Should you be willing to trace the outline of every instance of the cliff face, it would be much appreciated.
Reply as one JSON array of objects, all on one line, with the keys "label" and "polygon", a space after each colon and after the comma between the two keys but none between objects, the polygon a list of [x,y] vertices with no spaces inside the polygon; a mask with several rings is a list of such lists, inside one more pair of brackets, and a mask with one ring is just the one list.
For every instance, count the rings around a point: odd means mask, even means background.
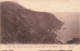
[{"label": "cliff face", "polygon": [[1,2],[0,5],[1,9],[0,7],[1,14],[1,18],[0,16],[1,20],[0,18],[1,22],[1,43],[59,43],[59,42],[56,38],[57,35],[53,32],[55,31],[52,32],[50,31],[54,29],[55,30],[61,29],[59,28],[62,26],[62,22],[59,20],[53,15],[49,13],[43,12],[39,12],[30,10],[23,7],[16,3],[12,2]]}]

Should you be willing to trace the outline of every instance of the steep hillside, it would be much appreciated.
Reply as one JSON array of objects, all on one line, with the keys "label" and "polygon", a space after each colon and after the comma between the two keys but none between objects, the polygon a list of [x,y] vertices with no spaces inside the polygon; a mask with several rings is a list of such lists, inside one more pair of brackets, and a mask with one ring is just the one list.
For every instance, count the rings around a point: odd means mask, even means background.
[{"label": "steep hillside", "polygon": [[53,32],[56,30],[60,29],[63,23],[59,20],[55,17],[57,16],[55,16],[50,13],[43,12],[39,12],[28,9],[25,8],[16,3],[12,2],[11,2],[5,1],[7,2],[1,2],[0,5],[1,9],[0,7],[1,14],[1,18],[0,16],[1,20],[1,43],[34,43],[32,44],[37,43],[38,45],[38,43],[42,44],[43,43],[47,44],[45,43],[59,43],[61,42],[57,40],[56,37],[57,35]]}]

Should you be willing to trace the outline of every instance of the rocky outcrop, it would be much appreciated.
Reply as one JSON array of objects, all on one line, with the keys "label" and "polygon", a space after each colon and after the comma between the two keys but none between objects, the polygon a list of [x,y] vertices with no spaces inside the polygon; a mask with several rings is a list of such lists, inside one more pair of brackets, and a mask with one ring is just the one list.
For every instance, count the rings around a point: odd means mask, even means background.
[{"label": "rocky outcrop", "polygon": [[71,40],[67,41],[67,44],[80,44],[80,38],[74,38]]}]

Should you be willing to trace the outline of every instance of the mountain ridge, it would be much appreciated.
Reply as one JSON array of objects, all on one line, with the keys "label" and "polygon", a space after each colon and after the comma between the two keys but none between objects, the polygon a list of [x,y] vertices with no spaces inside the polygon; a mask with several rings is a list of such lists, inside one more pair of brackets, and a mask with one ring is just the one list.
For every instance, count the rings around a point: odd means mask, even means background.
[{"label": "mountain ridge", "polygon": [[[56,30],[60,29],[63,24],[60,20],[57,19],[55,15],[45,12],[40,12],[27,9],[21,6],[20,5],[13,2],[3,2],[0,4],[1,10],[0,8],[1,12],[1,43],[6,43],[4,44],[11,43],[31,43],[29,44],[33,43],[31,44],[40,43],[38,44],[44,43],[45,44],[50,43],[54,44],[55,43],[62,43],[56,39],[56,35],[57,36],[54,32],[54,30]],[[52,31],[53,29],[53,33]]]}]

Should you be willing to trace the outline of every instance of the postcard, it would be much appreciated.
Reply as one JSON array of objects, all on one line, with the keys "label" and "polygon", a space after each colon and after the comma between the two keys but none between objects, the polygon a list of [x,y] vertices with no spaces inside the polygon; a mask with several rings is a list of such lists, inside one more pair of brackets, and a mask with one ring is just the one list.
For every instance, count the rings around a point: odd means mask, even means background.
[{"label": "postcard", "polygon": [[80,0],[0,0],[0,50],[3,51],[80,51],[80,9],[79,4],[80,6]]}]

